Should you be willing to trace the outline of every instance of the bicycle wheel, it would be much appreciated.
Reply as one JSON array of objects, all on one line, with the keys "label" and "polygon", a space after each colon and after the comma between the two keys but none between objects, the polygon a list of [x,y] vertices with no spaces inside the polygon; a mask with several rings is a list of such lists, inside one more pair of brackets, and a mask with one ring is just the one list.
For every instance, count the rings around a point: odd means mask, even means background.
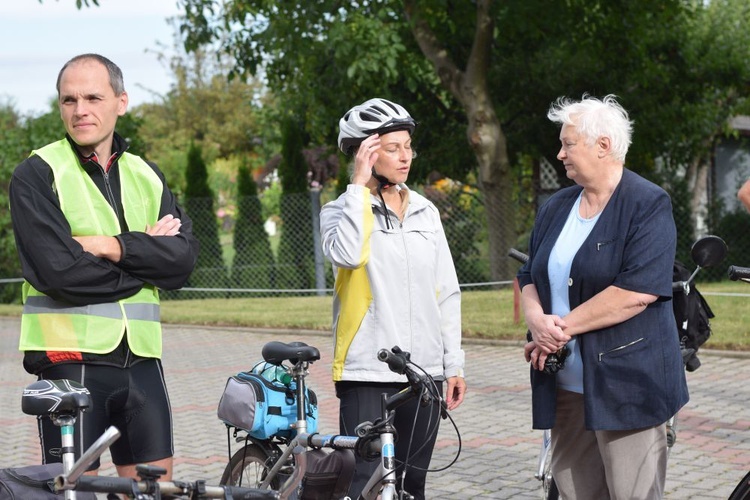
[{"label": "bicycle wheel", "polygon": [[551,458],[551,453],[546,457],[546,461],[544,471],[544,475],[542,479],[542,500],[559,500],[559,492],[554,479],[552,476],[550,468]]},{"label": "bicycle wheel", "polygon": [[728,500],[750,500],[750,472],[748,472],[738,484],[730,496]]},{"label": "bicycle wheel", "polygon": [[[253,488],[258,488],[266,476],[268,471],[273,464],[273,458],[263,449],[255,444],[247,444],[236,452],[231,458],[222,475],[220,485],[239,486]],[[278,490],[280,485],[280,479],[277,477],[270,482],[270,489]]]},{"label": "bicycle wheel", "polygon": [[552,455],[551,434],[551,430],[544,430],[540,452],[537,470],[534,477],[541,481],[541,500],[559,500],[559,493],[557,487],[551,473],[551,459]]},{"label": "bicycle wheel", "polygon": [[560,496],[559,497],[559,492],[555,482],[551,475],[547,475],[549,479],[544,481],[544,500],[559,500]]}]

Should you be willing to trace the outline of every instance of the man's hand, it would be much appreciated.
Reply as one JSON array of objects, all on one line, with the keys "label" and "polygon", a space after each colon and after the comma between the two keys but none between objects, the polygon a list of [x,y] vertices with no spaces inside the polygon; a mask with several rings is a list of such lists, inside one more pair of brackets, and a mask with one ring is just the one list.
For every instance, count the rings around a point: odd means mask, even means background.
[{"label": "man's hand", "polygon": [[[97,257],[106,259],[116,263],[120,261],[122,257],[122,249],[118,239],[112,236],[75,236],[74,239],[82,246],[84,251],[91,253]],[[181,227],[181,221],[170,214],[157,221],[153,226],[147,225],[144,233],[154,236],[174,236],[178,234]]]},{"label": "man's hand", "polygon": [[148,234],[152,236],[174,236],[178,234],[181,227],[181,220],[170,214],[168,214],[156,222],[153,226],[147,225],[145,231]]},{"label": "man's hand", "polygon": [[112,236],[77,236],[73,237],[82,247],[84,251],[92,254],[97,257],[106,259],[116,263],[120,261],[122,257],[122,249],[118,239]]},{"label": "man's hand", "polygon": [[455,376],[447,379],[446,399],[447,409],[452,410],[458,407],[463,401],[467,388],[465,380],[463,377]]}]

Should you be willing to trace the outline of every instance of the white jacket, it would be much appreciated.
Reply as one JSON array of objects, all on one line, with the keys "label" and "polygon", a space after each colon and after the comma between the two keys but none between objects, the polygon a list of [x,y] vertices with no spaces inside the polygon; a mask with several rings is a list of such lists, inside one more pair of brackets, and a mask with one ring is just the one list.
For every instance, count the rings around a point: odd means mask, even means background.
[{"label": "white jacket", "polygon": [[333,265],[335,284],[333,307],[333,330],[335,343],[333,369],[333,381],[404,382],[406,378],[390,371],[387,365],[377,359],[377,351],[397,346],[411,353],[411,359],[434,377],[441,379],[458,375],[463,376],[464,353],[461,347],[461,314],[460,290],[453,262],[437,208],[428,200],[414,191],[409,191],[409,204],[403,222],[399,224],[397,216],[389,209],[393,229],[387,229],[380,201],[365,186],[349,185],[346,192],[336,200],[324,205],[321,211],[321,228],[323,251]]}]

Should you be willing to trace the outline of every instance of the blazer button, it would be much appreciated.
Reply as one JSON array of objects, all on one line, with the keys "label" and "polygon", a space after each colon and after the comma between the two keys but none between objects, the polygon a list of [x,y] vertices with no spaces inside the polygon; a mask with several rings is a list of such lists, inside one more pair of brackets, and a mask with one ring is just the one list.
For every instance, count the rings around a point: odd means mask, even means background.
[{"label": "blazer button", "polygon": [[572,286],[573,285],[573,281],[572,278],[569,278],[568,282],[568,286]]}]

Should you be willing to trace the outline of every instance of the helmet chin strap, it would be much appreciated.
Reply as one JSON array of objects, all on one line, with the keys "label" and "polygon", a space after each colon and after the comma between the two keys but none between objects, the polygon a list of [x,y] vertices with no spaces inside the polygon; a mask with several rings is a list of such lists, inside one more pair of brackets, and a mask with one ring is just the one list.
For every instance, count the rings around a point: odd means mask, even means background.
[{"label": "helmet chin strap", "polygon": [[381,201],[383,211],[385,216],[387,229],[393,229],[393,227],[386,203],[382,194],[382,190],[397,185],[378,173],[377,174],[373,166],[372,171],[372,175],[378,182],[377,193]]}]

